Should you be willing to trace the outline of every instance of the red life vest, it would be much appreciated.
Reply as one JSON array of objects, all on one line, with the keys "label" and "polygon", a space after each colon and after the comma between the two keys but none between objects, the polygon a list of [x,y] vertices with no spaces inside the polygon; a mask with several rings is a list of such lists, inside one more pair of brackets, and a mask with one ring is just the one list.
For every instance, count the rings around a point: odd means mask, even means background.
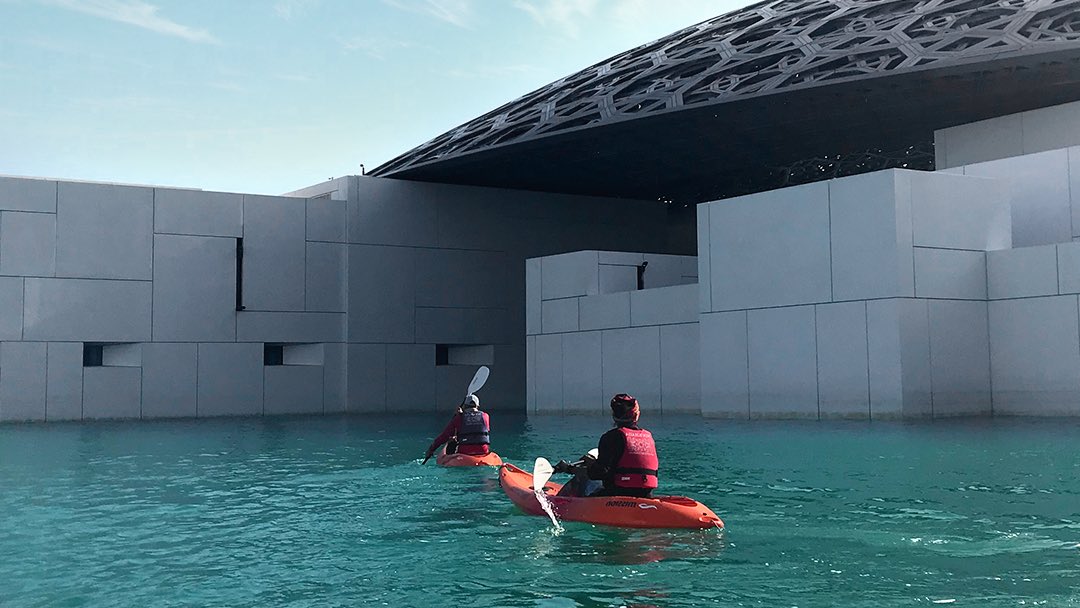
[{"label": "red life vest", "polygon": [[624,435],[625,447],[622,455],[614,468],[612,482],[616,487],[627,488],[645,488],[654,489],[658,487],[658,458],[652,435],[649,431],[642,429],[631,429],[621,426],[618,430]]}]

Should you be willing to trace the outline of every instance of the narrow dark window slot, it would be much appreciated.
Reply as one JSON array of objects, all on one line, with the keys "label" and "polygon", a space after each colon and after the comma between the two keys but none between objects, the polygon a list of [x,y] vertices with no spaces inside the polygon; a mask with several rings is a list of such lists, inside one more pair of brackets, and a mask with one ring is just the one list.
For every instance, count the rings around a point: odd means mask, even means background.
[{"label": "narrow dark window slot", "polygon": [[243,303],[243,256],[244,252],[243,245],[243,236],[236,238],[236,277],[235,300],[235,305],[236,311],[242,311],[246,309]]}]

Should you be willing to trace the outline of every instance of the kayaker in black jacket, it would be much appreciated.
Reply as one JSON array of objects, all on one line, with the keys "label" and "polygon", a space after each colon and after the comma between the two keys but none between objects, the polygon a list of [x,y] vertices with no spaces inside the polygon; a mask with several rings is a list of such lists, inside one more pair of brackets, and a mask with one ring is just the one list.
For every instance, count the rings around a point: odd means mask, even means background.
[{"label": "kayaker in black jacket", "polygon": [[605,433],[600,439],[596,459],[586,454],[579,467],[561,460],[553,469],[557,472],[577,472],[573,485],[575,489],[583,487],[582,468],[589,479],[602,480],[603,488],[589,495],[594,496],[617,496],[650,497],[652,492],[658,485],[658,458],[651,432],[636,426],[640,415],[640,407],[636,399],[630,395],[621,393],[614,396],[610,402],[615,428]]}]

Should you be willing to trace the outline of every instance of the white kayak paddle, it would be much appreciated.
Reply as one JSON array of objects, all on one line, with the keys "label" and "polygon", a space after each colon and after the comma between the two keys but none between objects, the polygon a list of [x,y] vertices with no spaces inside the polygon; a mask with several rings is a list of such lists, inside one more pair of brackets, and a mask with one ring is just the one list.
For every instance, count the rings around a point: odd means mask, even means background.
[{"label": "white kayak paddle", "polygon": [[538,457],[535,461],[533,472],[533,483],[534,493],[541,507],[551,520],[556,529],[561,530],[550,502],[547,497],[544,488],[554,471],[553,467],[548,460],[542,457]]}]

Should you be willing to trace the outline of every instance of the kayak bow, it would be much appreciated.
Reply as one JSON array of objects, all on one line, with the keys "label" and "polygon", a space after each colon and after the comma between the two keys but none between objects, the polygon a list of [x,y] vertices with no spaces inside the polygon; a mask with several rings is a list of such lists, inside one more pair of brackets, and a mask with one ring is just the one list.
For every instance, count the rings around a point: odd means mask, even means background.
[{"label": "kayak bow", "polygon": [[[544,490],[557,516],[564,521],[578,521],[602,525],[633,528],[723,528],[723,522],[714,512],[704,505],[690,498],[679,496],[660,496],[652,498],[623,497],[619,496],[585,497],[556,496],[562,485],[550,482],[544,485]],[[500,483],[504,491],[514,504],[527,513],[533,515],[545,515],[532,489],[533,475],[511,464],[503,464],[500,470]]]},{"label": "kayak bow", "polygon": [[490,452],[482,456],[477,456],[457,453],[451,454],[445,454],[445,446],[442,451],[436,456],[436,463],[441,466],[457,467],[480,466],[501,466],[502,460],[498,454],[494,452]]}]

